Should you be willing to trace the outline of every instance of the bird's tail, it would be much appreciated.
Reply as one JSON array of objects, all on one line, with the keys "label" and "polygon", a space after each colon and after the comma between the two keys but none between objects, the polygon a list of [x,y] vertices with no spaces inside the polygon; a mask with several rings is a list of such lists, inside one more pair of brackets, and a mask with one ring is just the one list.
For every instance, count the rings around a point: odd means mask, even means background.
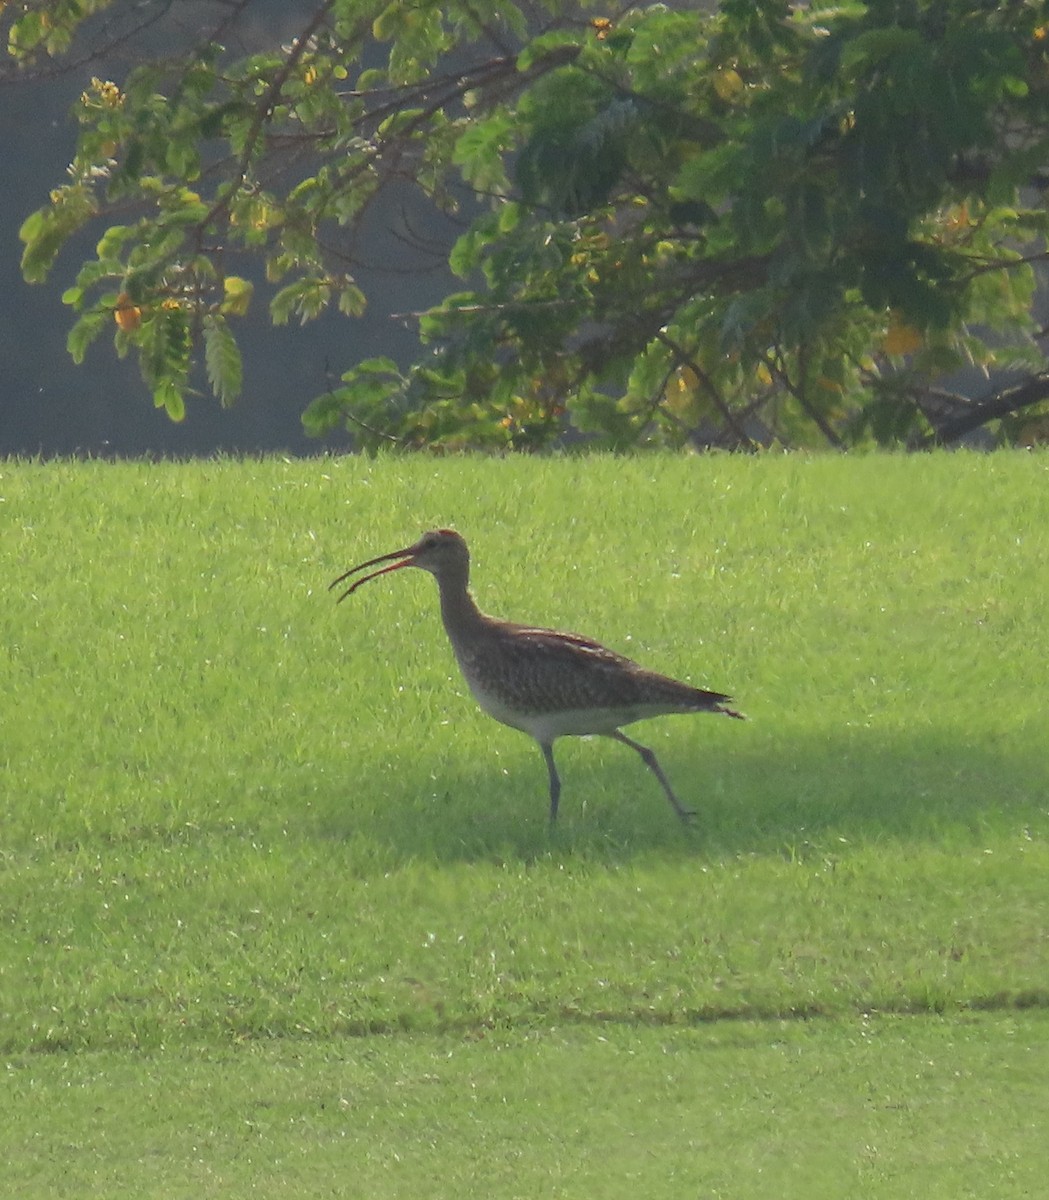
[{"label": "bird's tail", "polygon": [[731,696],[725,694],[699,690],[708,704],[710,711],[736,719],[745,720],[745,715],[727,705],[733,700]]}]

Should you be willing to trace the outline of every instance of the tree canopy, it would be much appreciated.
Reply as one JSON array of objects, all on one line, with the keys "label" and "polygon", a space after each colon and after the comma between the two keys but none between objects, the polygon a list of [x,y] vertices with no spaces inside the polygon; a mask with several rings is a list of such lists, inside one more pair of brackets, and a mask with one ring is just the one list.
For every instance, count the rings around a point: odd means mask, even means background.
[{"label": "tree canopy", "polygon": [[[1039,438],[1049,419],[1049,367],[1037,304],[1038,268],[1049,252],[1049,12],[1043,0],[893,0],[795,5],[776,0],[727,0],[712,14],[690,5],[602,5],[556,0],[310,0],[295,6],[295,31],[278,45],[241,51],[254,0],[201,4],[200,35],[180,53],[145,55],[123,80],[93,79],[77,106],[78,146],[65,178],[22,226],[24,278],[45,280],[61,247],[83,227],[98,228],[99,242],[62,297],[75,313],[68,349],[78,361],[95,338],[111,333],[117,354],[135,353],[154,402],[181,420],[198,360],[218,401],[232,404],[242,385],[237,325],[257,299],[243,263],[258,260],[272,322],[306,321],[333,307],[353,319],[368,302],[356,277],[362,231],[390,193],[409,188],[462,225],[446,257],[462,288],[416,315],[420,352],[410,365],[379,357],[349,364],[339,383],[310,404],[302,419],[316,433],[347,424],[361,445],[542,448],[574,429],[617,447],[645,444],[747,446],[766,439],[789,445],[948,442],[984,424],[1002,440]],[[131,24],[167,20],[171,5],[155,0],[34,0],[0,8],[9,56],[26,72],[75,53],[84,38],[123,38]]]}]

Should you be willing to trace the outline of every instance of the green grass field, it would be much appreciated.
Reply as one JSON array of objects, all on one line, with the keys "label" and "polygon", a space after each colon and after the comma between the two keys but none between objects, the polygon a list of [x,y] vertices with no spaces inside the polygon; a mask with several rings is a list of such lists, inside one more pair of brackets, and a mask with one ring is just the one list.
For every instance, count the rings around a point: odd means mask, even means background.
[{"label": "green grass field", "polygon": [[[1049,1117],[1049,772],[1046,755],[1049,456],[923,457],[276,460],[174,464],[0,463],[3,730],[0,742],[0,1038],[7,1096],[0,1151],[11,1196],[549,1196],[1020,1197],[1041,1195]],[[414,571],[375,581],[337,608],[325,585],[350,564],[409,543],[430,525],[455,525],[471,540],[476,598],[492,613],[585,632],[657,669],[733,694],[749,722],[675,716],[636,727],[699,820],[684,831],[636,754],[604,740],[561,742],[562,820],[550,836],[543,761],[533,742],[476,711],[443,638],[432,579]]]}]

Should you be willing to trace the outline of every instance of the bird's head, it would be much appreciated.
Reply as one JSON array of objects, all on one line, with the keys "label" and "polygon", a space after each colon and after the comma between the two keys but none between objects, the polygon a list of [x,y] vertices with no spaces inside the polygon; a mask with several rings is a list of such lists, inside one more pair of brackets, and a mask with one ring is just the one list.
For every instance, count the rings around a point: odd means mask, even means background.
[{"label": "bird's head", "polygon": [[415,567],[428,571],[440,580],[457,574],[468,575],[469,553],[465,540],[456,531],[446,529],[428,531],[414,544],[406,548],[370,559],[346,571],[329,585],[330,591],[358,572],[380,563],[390,563],[358,579],[337,599],[339,603],[369,579],[407,567]]}]

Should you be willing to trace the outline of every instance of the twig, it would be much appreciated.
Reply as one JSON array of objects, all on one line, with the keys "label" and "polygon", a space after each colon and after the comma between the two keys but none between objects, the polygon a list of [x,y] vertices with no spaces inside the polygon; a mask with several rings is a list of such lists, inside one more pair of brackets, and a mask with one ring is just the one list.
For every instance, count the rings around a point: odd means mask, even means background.
[{"label": "twig", "polygon": [[695,375],[722,416],[725,422],[740,444],[750,449],[754,447],[754,442],[739,423],[735,415],[709,376],[686,349],[667,335],[663,329],[655,331],[655,338],[668,347],[675,356],[678,364],[688,367]]}]

